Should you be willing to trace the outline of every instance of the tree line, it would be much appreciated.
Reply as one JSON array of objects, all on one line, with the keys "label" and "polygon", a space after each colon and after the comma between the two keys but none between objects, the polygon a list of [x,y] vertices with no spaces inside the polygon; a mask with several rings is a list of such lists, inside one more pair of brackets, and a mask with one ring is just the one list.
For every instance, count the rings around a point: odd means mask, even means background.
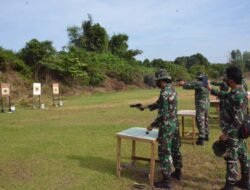
[{"label": "tree line", "polygon": [[199,53],[189,56],[178,57],[173,61],[169,61],[161,59],[154,59],[152,60],[146,59],[142,61],[135,58],[143,51],[136,49],[129,49],[128,43],[129,37],[128,35],[121,33],[109,36],[105,28],[98,23],[94,23],[91,15],[88,15],[88,19],[79,26],[72,26],[67,28],[69,43],[62,48],[59,52],[53,46],[52,41],[40,41],[36,39],[32,39],[26,43],[24,47],[17,52],[0,47],[0,72],[6,72],[11,69],[16,71],[26,78],[30,78],[35,81],[49,81],[56,80],[68,85],[72,85],[76,84],[96,86],[101,85],[106,78],[114,78],[127,84],[133,84],[144,83],[151,85],[154,72],[156,69],[163,68],[170,72],[174,80],[181,79],[190,80],[196,72],[203,72],[209,75],[209,77],[216,78],[223,75],[226,68],[229,64],[235,65],[246,71],[250,71],[250,52],[246,51],[242,53],[238,50],[232,50],[228,64],[211,64],[206,57]]}]

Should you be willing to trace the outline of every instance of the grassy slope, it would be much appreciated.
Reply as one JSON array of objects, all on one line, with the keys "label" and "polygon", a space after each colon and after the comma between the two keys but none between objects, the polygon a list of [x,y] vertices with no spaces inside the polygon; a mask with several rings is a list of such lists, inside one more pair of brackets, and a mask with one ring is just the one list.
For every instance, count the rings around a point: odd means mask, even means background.
[{"label": "grassy slope", "polygon": [[[157,99],[158,94],[158,90],[132,90],[125,92],[98,94],[90,96],[73,97],[66,99],[62,108],[53,108],[51,107],[47,110],[33,110],[26,108],[17,107],[17,112],[13,114],[0,114],[0,189],[84,189],[88,190],[103,189],[123,190],[128,189],[136,182],[147,184],[147,179],[145,175],[136,172],[126,171],[122,173],[122,178],[118,179],[115,175],[115,151],[116,143],[115,134],[120,131],[130,127],[139,126],[143,127],[148,125],[155,117],[156,113],[146,111],[142,112],[129,108],[128,104],[137,102],[150,103]],[[203,147],[194,146],[187,144],[183,144],[181,149],[183,154],[184,172],[184,180],[180,183],[175,183],[175,189],[205,189],[210,190],[214,188],[216,189],[223,185],[225,165],[223,159],[219,159],[214,156],[211,150],[211,145],[214,139],[216,139],[220,133],[216,119],[211,121],[211,132],[212,136],[210,142]],[[193,92],[178,89],[179,95],[179,109],[193,109]],[[124,160],[129,159],[131,148],[131,142],[124,142],[122,151]],[[149,146],[140,143],[138,149],[140,155],[148,156],[149,151]],[[147,165],[147,163],[139,163],[142,165]]]}]

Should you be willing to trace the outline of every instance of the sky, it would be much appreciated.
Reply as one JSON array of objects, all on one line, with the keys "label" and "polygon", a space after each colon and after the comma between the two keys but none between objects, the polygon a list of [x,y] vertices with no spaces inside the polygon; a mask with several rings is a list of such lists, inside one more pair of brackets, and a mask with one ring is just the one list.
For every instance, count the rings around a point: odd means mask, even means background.
[{"label": "sky", "polygon": [[211,63],[225,63],[229,61],[231,51],[238,48],[242,51],[250,51],[250,0],[140,0],[34,0],[0,0],[0,46],[17,51],[24,47],[29,40],[35,38],[41,41],[47,40],[52,41],[55,48],[59,50],[68,43],[67,27],[74,26],[80,26],[83,21],[88,19],[88,14],[91,14],[94,23],[98,23],[106,29],[109,36],[121,33],[126,34],[130,37],[128,43],[130,49],[139,49],[144,52],[136,58],[143,60],[147,58],[151,60],[156,59],[173,60],[177,57],[182,56],[189,56],[198,53],[202,53]]}]

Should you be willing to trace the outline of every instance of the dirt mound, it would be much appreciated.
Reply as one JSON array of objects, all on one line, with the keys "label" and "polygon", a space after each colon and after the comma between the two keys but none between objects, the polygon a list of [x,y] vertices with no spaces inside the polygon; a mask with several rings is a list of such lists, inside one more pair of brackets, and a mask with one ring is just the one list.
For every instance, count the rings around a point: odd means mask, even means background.
[{"label": "dirt mound", "polygon": [[[0,71],[0,83],[9,83],[10,85],[11,100],[12,104],[19,104],[28,106],[32,106],[33,97],[32,93],[33,89],[33,79],[28,79],[24,77],[20,74],[11,70],[3,72]],[[133,88],[145,88],[147,85],[140,83],[133,85],[127,85],[123,82],[116,79],[107,77],[101,86],[97,87],[85,86],[85,87],[80,85],[68,86],[61,83],[60,86],[60,90],[62,97],[76,95],[87,94],[91,94],[96,92],[117,91],[125,90]],[[53,81],[52,79],[45,82],[41,82],[42,86],[42,90],[41,103],[45,103],[45,105],[52,105],[52,85]]]},{"label": "dirt mound", "polygon": [[126,89],[127,88],[124,82],[120,81],[116,80],[118,79],[111,78],[107,78],[104,82],[102,86],[102,87],[108,91],[113,91],[113,90],[117,91]]}]

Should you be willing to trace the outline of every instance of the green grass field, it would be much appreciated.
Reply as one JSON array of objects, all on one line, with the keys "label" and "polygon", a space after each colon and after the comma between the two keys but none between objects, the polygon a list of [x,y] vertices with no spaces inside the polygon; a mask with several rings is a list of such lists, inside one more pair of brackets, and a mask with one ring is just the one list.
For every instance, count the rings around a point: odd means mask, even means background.
[{"label": "green grass field", "polygon": [[[149,190],[147,175],[141,173],[130,171],[124,171],[121,178],[116,177],[115,171],[116,157],[115,159],[116,143],[115,134],[120,131],[134,126],[145,127],[156,117],[156,112],[151,112],[147,111],[141,112],[135,109],[129,108],[129,104],[138,102],[147,103],[152,103],[158,98],[158,90],[131,90],[123,92],[103,93],[93,95],[80,96],[67,98],[64,102],[64,106],[59,108],[49,106],[48,110],[33,110],[30,108],[17,107],[16,113],[10,114],[0,114],[0,189],[20,189],[24,190],[35,189],[73,189],[100,190],[104,189],[117,190],[126,190],[130,189],[134,183],[143,183]],[[212,142],[219,137],[220,131],[217,119],[210,119],[211,133],[211,140],[202,147],[188,144],[182,144],[181,150],[183,154],[184,173],[183,182],[178,182],[174,181],[174,189],[182,189],[205,190],[218,189],[223,186],[225,171],[225,164],[223,159],[215,157],[212,152],[211,147]],[[193,91],[185,91],[178,89],[179,95],[179,109],[194,109]],[[128,161],[130,156],[131,148],[131,142],[125,140],[122,144],[122,155],[124,161]],[[150,147],[146,144],[141,143],[138,147],[138,154],[144,156],[149,156],[149,151]],[[139,165],[148,167],[148,163],[140,162]]]}]

